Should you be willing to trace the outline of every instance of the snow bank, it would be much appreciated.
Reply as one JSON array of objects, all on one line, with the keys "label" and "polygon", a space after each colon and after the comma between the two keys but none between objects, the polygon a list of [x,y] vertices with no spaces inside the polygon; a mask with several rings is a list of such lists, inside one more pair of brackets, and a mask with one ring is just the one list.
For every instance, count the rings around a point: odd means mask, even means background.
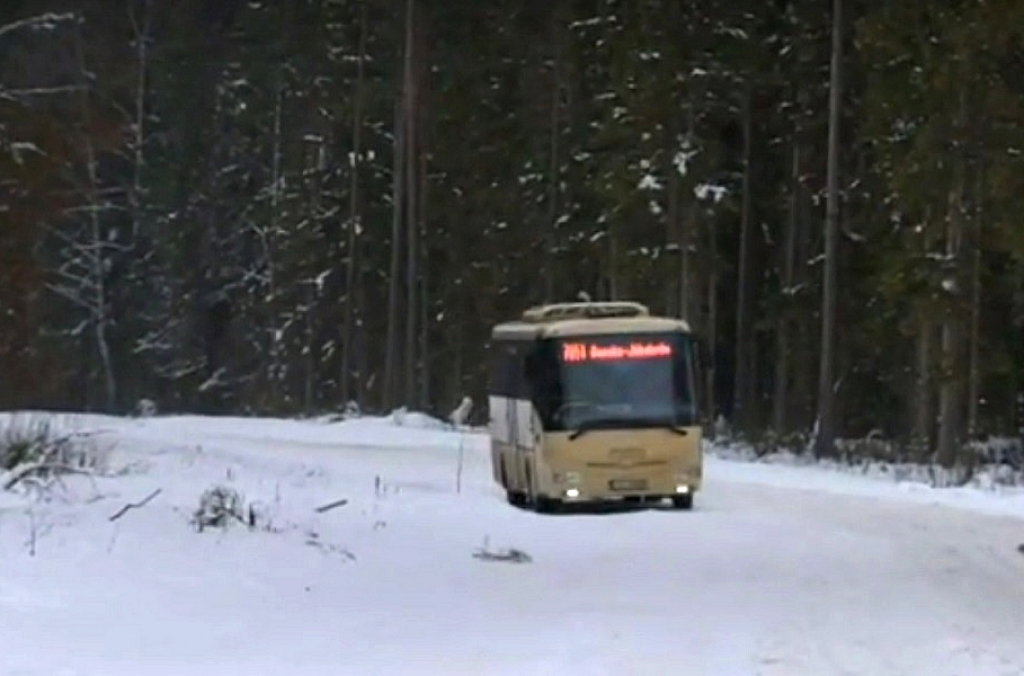
[{"label": "snow bank", "polygon": [[[174,440],[197,444],[229,440],[234,444],[249,439],[255,444],[275,443],[286,449],[334,447],[339,450],[396,450],[433,449],[449,455],[470,448],[485,452],[488,446],[486,428],[463,427],[456,429],[451,424],[424,413],[401,408],[385,416],[352,415],[294,419],[221,416],[170,415],[147,418],[124,418],[92,414],[38,412],[0,413],[0,438],[5,430],[37,425],[44,420],[54,434],[88,434],[100,439],[117,435],[163,442]],[[1024,469],[1014,464],[1022,449],[1016,440],[995,440],[974,449],[985,461],[966,476],[963,470],[947,470],[938,466],[851,457],[847,460],[816,459],[810,454],[782,450],[765,453],[748,444],[728,442],[704,442],[708,457],[727,462],[728,466],[718,464],[716,472],[736,473],[746,481],[752,476],[742,465],[779,468],[780,472],[755,474],[767,480],[778,479],[787,486],[828,484],[827,475],[841,475],[868,481],[868,485],[895,487],[899,492],[938,495],[944,493],[962,498],[971,494],[1018,499],[1024,494]],[[852,487],[849,483],[840,481],[836,486]]]},{"label": "snow bank", "polygon": [[847,460],[817,459],[810,454],[783,450],[766,453],[760,453],[750,445],[725,442],[706,444],[708,452],[722,459],[794,467],[815,467],[843,473],[850,473],[898,483],[910,483],[921,484],[934,488],[974,488],[984,491],[998,491],[1008,489],[1024,489],[1024,469],[1004,461],[986,462],[970,470],[966,468],[945,468],[935,465],[851,457]]},{"label": "snow bank", "polygon": [[869,460],[844,462],[826,459],[819,460],[808,454],[780,451],[761,454],[749,445],[705,441],[705,452],[708,457],[707,480],[713,482],[717,472],[726,475],[729,481],[749,482],[781,488],[811,490],[827,493],[909,501],[926,504],[937,504],[989,514],[1024,518],[1024,478],[1021,473],[1005,464],[989,464],[978,467],[970,477],[964,478],[957,472],[934,466]]}]

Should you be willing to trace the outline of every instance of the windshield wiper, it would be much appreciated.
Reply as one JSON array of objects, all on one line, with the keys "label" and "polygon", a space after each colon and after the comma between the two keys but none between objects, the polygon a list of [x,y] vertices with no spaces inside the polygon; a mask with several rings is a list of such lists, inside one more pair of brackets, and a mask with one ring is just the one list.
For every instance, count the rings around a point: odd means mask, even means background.
[{"label": "windshield wiper", "polygon": [[571,431],[568,437],[569,440],[574,440],[578,438],[589,431],[602,428],[613,427],[617,425],[622,421],[610,419],[593,419],[582,422],[576,429]]},{"label": "windshield wiper", "polygon": [[680,436],[688,436],[688,430],[669,421],[662,420],[640,419],[634,419],[638,424],[638,426],[651,427],[659,427],[670,431]]},{"label": "windshield wiper", "polygon": [[575,429],[570,432],[568,439],[573,441],[591,430],[621,427],[628,429],[655,427],[653,428],[663,428],[681,436],[688,436],[688,430],[668,421],[639,418],[603,418],[584,421]]}]

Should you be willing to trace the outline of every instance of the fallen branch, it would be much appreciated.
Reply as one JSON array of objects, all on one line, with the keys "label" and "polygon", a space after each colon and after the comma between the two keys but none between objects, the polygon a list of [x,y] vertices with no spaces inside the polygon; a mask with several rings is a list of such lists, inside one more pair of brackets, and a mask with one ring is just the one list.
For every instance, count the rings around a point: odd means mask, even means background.
[{"label": "fallen branch", "polygon": [[490,537],[485,535],[482,547],[478,548],[472,555],[474,558],[485,561],[495,561],[517,563],[527,563],[532,562],[532,557],[524,551],[514,548],[508,548],[496,551],[490,549]]},{"label": "fallen branch", "polygon": [[162,489],[156,489],[141,501],[133,503],[126,503],[119,511],[107,518],[111,523],[119,519],[130,510],[143,507],[156,497],[162,492]]},{"label": "fallen branch", "polygon": [[350,561],[356,561],[356,556],[346,548],[326,543],[319,541],[315,534],[310,534],[306,541],[306,544],[319,550],[326,554],[336,554],[341,556]]},{"label": "fallen branch", "polygon": [[346,499],[341,499],[336,501],[326,504],[316,508],[315,511],[318,513],[324,513],[334,509],[338,507],[346,505],[349,501]]},{"label": "fallen branch", "polygon": [[517,563],[527,563],[532,562],[532,557],[524,551],[513,548],[508,549],[495,552],[482,549],[473,553],[473,557],[485,561],[493,561]]}]

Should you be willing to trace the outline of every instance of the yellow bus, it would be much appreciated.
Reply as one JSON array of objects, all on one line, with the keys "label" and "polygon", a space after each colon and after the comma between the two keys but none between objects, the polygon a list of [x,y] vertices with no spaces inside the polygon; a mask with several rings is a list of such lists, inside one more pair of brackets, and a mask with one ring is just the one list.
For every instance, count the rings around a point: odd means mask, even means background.
[{"label": "yellow bus", "polygon": [[494,326],[491,333],[490,383],[488,397],[493,477],[504,488],[509,503],[549,512],[561,504],[613,501],[638,502],[670,501],[677,508],[690,509],[703,480],[702,434],[697,395],[697,349],[689,325],[684,320],[652,316],[647,306],[633,302],[553,303],[526,310],[519,319]]}]

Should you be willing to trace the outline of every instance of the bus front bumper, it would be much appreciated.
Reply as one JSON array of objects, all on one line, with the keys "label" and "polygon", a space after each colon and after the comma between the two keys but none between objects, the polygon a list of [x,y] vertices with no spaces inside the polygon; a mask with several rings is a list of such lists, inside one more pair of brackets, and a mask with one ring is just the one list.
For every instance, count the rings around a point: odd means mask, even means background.
[{"label": "bus front bumper", "polygon": [[589,481],[582,481],[570,474],[553,484],[548,492],[550,497],[567,502],[620,501],[653,501],[696,493],[700,487],[699,479],[685,475],[678,476],[673,480],[650,481],[642,478],[622,478],[588,477]]}]

